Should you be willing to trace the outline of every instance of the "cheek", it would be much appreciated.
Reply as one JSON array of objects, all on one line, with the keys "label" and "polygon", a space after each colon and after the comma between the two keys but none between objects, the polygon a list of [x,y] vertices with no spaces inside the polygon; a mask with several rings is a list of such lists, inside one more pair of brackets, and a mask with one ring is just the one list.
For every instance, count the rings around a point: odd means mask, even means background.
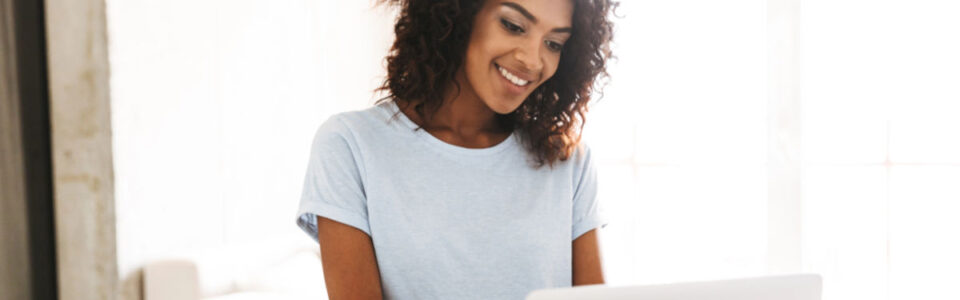
[{"label": "cheek", "polygon": [[466,59],[471,60],[476,64],[485,66],[489,65],[494,61],[510,54],[515,47],[516,38],[505,32],[500,26],[499,21],[492,20],[486,24],[480,26],[484,28],[478,28],[473,32],[468,45],[468,54],[473,56]]},{"label": "cheek", "polygon": [[468,42],[467,61],[472,61],[476,63],[479,63],[484,60],[490,61],[492,51],[495,51],[497,38],[492,33],[489,29],[476,29],[472,34]]},{"label": "cheek", "polygon": [[543,72],[544,78],[541,83],[546,81],[555,76],[559,66],[559,55],[554,57],[549,58],[545,58],[546,64]]},{"label": "cheek", "polygon": [[467,80],[474,84],[480,93],[493,89],[497,78],[491,75],[496,74],[496,70],[493,64],[500,57],[509,53],[510,49],[509,44],[501,42],[505,39],[493,39],[486,36],[471,40],[465,58]]},{"label": "cheek", "polygon": [[487,70],[487,65],[489,65],[493,58],[491,46],[487,43],[483,37],[475,37],[470,40],[465,57],[465,61],[468,73],[469,74],[478,74]]},{"label": "cheek", "polygon": [[484,89],[484,84],[488,83],[488,74],[492,68],[492,66],[490,66],[492,57],[488,55],[485,49],[475,47],[471,47],[469,51],[467,51],[465,59],[465,75],[467,76],[467,80],[475,89],[480,90]]}]

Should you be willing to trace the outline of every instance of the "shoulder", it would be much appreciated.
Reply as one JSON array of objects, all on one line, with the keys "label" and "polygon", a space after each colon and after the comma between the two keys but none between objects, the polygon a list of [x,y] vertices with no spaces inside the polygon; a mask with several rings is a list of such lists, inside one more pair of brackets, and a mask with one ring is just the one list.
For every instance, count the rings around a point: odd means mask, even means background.
[{"label": "shoulder", "polygon": [[571,156],[574,160],[580,162],[589,161],[591,158],[591,149],[588,143],[584,141],[580,141],[576,146]]},{"label": "shoulder", "polygon": [[591,149],[587,142],[581,141],[575,147],[569,158],[567,159],[567,163],[576,170],[580,170],[592,167],[593,163],[592,162],[593,158]]},{"label": "shoulder", "polygon": [[552,166],[544,165],[538,168],[533,160],[532,155],[526,154],[531,157],[528,161],[531,167],[544,174],[559,180],[570,181],[576,186],[582,180],[590,175],[595,169],[591,147],[587,144],[581,141],[573,149],[566,159],[556,161]]},{"label": "shoulder", "polygon": [[587,143],[581,141],[568,159],[569,167],[573,176],[573,181],[575,185],[579,186],[596,176],[596,167],[591,149]]},{"label": "shoulder", "polygon": [[318,129],[315,135],[314,142],[328,142],[333,139],[341,139],[353,144],[356,140],[377,132],[381,132],[389,117],[389,113],[382,103],[363,109],[337,113],[332,115],[323,122]]},{"label": "shoulder", "polygon": [[363,109],[343,112],[333,115],[348,127],[354,130],[377,129],[384,126],[391,117],[391,103],[387,102],[382,102]]}]

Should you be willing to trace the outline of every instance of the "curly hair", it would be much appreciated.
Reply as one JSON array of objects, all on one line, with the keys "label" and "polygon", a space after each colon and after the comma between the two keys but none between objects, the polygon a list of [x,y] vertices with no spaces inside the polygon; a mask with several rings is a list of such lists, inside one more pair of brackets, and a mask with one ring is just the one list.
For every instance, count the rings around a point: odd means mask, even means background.
[{"label": "curly hair", "polygon": [[[568,159],[579,143],[591,94],[600,87],[596,82],[601,77],[607,77],[606,64],[612,55],[609,46],[613,33],[613,25],[607,16],[619,4],[611,0],[572,0],[574,5],[571,36],[564,45],[557,70],[553,76],[534,90],[515,111],[505,115],[497,114],[497,123],[507,129],[517,129],[525,147],[539,167]],[[459,91],[461,85],[454,78],[457,71],[464,66],[465,54],[475,18],[485,0],[380,0],[400,7],[400,12],[394,27],[396,38],[386,58],[387,77],[377,91],[386,91],[388,95],[377,103],[391,98],[400,99],[406,105],[414,105],[414,109],[421,119],[428,119],[442,105],[444,88],[452,82]]]}]

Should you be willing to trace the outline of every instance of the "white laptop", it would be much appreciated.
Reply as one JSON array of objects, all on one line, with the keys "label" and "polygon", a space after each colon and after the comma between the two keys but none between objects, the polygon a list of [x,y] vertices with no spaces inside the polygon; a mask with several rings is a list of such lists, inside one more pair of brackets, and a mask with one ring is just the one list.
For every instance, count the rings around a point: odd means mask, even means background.
[{"label": "white laptop", "polygon": [[649,300],[821,300],[821,276],[814,274],[798,274],[712,281],[616,287],[601,285],[580,286],[569,288],[544,289],[531,292],[525,300],[571,300],[576,299]]}]

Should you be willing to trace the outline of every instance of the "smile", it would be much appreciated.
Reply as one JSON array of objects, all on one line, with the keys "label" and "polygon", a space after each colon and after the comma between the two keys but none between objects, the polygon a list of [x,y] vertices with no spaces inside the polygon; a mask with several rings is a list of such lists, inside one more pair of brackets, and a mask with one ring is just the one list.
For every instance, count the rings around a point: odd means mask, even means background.
[{"label": "smile", "polygon": [[518,86],[525,86],[531,82],[526,80],[521,79],[517,76],[511,73],[505,69],[495,64],[496,67],[502,76],[512,83]]}]

